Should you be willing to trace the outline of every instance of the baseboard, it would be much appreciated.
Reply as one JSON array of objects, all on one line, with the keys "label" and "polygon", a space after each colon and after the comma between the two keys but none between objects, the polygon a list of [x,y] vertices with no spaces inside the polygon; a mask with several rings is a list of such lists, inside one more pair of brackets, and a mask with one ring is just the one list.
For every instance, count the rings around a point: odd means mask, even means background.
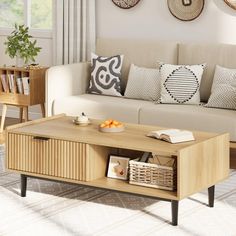
[{"label": "baseboard", "polygon": [[[19,118],[19,111],[15,109],[7,109],[7,112],[6,117],[17,118]],[[41,113],[33,112],[29,112],[29,118],[30,120],[34,120],[37,119],[42,118],[42,114]],[[0,114],[2,114],[2,109],[0,109]]]}]

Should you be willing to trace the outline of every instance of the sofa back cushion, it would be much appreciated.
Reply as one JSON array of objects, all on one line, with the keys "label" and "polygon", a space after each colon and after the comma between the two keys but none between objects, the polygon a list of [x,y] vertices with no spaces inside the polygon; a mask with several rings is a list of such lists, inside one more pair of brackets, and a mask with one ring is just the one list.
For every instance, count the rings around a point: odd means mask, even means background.
[{"label": "sofa back cushion", "polygon": [[177,62],[178,45],[177,42],[167,42],[155,40],[144,40],[122,39],[97,39],[96,48],[96,54],[101,56],[105,56],[124,55],[124,59],[121,74],[121,88],[122,92],[124,92],[127,82],[129,70],[132,63],[138,66],[146,67],[151,68],[157,68],[159,60],[160,61],[165,63],[176,64]]},{"label": "sofa back cushion", "polygon": [[209,98],[211,92],[211,88],[213,80],[215,68],[216,65],[220,65],[224,67],[231,68],[236,68],[236,45],[218,44],[195,44],[188,43],[184,44],[179,44],[178,60],[178,64],[199,64],[206,63],[206,67],[205,67],[201,83],[200,90],[200,96],[202,102],[207,102]]}]

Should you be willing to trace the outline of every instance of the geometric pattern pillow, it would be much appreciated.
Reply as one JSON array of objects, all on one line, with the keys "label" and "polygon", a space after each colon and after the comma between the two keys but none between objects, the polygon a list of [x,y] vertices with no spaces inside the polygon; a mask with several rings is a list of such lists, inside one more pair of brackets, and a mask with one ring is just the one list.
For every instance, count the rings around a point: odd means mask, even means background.
[{"label": "geometric pattern pillow", "polygon": [[121,69],[123,61],[123,55],[119,55],[110,57],[105,57],[99,56],[93,53],[91,53],[91,77],[89,87],[87,91],[89,93],[100,94],[102,95],[121,96]]},{"label": "geometric pattern pillow", "polygon": [[160,99],[160,78],[159,74],[160,74],[158,69],[150,68],[139,67],[133,64],[131,64],[129,73],[128,78],[128,80],[124,96],[128,98],[139,99],[146,100],[155,101]]},{"label": "geometric pattern pillow", "polygon": [[223,108],[228,109],[232,109],[236,110],[236,69],[231,69],[222,67],[217,65],[215,71],[211,92],[211,94],[207,104],[204,106],[208,107]]},{"label": "geometric pattern pillow", "polygon": [[197,65],[176,65],[159,63],[159,67],[161,79],[161,96],[160,103],[188,104],[200,104],[200,94],[199,90],[202,76],[204,70],[205,64]]}]

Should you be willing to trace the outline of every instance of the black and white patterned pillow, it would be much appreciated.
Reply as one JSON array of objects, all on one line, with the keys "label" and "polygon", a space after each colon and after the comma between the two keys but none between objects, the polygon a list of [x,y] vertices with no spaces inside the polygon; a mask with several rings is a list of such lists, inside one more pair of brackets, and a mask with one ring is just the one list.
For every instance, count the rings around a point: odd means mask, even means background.
[{"label": "black and white patterned pillow", "polygon": [[88,93],[100,94],[102,95],[121,96],[121,69],[123,61],[123,55],[119,55],[110,57],[105,57],[99,56],[93,53],[91,55],[91,75],[90,84],[88,89]]},{"label": "black and white patterned pillow", "polygon": [[175,65],[159,63],[159,67],[161,79],[161,96],[160,103],[164,103],[187,104],[200,104],[200,94],[199,90],[202,76],[204,70],[205,64],[197,65]]},{"label": "black and white patterned pillow", "polygon": [[236,69],[231,69],[222,67],[217,65],[215,70],[212,87],[211,90],[211,94],[207,104],[204,106],[209,107],[231,109],[236,110]]}]

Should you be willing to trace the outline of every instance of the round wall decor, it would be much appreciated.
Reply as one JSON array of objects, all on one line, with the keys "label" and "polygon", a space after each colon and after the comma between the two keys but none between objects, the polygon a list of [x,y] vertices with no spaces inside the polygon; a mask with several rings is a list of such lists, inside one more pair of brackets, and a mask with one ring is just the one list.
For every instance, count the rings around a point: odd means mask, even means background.
[{"label": "round wall decor", "polygon": [[178,19],[184,21],[190,21],[196,19],[201,13],[204,7],[204,0],[167,0],[169,11],[170,9],[171,14],[177,18]]},{"label": "round wall decor", "polygon": [[128,9],[133,7],[141,0],[112,0],[113,3],[117,6],[123,9]]},{"label": "round wall decor", "polygon": [[228,6],[229,6],[235,10],[236,10],[236,0],[224,0]]}]

